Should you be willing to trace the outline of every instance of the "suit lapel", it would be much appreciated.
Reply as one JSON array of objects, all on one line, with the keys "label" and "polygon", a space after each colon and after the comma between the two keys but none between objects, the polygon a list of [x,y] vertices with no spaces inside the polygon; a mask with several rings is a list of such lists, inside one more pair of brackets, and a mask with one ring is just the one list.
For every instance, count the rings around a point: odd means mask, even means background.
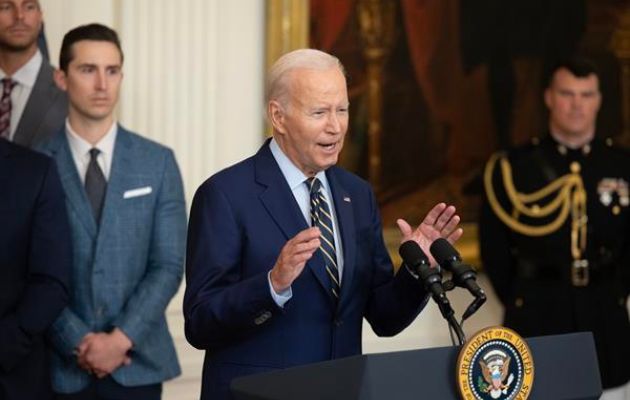
[{"label": "suit lapel", "polygon": [[[301,231],[308,228],[307,224],[289,186],[271,152],[268,140],[255,156],[255,167],[256,181],[267,188],[258,196],[272,218],[280,228],[287,240],[291,239]],[[306,266],[314,275],[324,290],[329,293],[330,282],[324,267],[324,260],[317,251],[315,256],[307,262]],[[332,296],[329,296],[332,304]]]},{"label": "suit lapel", "polygon": [[16,143],[30,147],[37,133],[39,126],[45,119],[45,115],[41,115],[49,110],[50,104],[54,103],[55,99],[60,93],[56,88],[53,78],[53,68],[44,60],[43,60],[34,85],[15,132],[14,139]]},{"label": "suit lapel", "polygon": [[90,236],[93,238],[97,235],[97,228],[89,202],[82,182],[80,178],[69,147],[66,136],[65,131],[61,131],[52,138],[49,144],[44,147],[44,150],[49,152],[56,161],[60,177],[68,203],[72,206],[78,218],[82,222]]},{"label": "suit lapel", "polygon": [[344,264],[341,285],[340,307],[343,303],[348,300],[352,290],[352,284],[356,266],[354,262],[355,258],[356,246],[354,215],[352,205],[352,199],[349,194],[341,184],[337,178],[336,172],[334,166],[325,172],[331,188],[343,249]]}]

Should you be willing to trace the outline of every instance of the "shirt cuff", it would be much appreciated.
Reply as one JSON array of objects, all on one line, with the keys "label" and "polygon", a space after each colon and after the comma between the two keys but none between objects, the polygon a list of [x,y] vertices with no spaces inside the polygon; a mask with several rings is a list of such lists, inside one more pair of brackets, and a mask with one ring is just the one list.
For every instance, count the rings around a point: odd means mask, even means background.
[{"label": "shirt cuff", "polygon": [[268,282],[271,295],[275,303],[282,309],[286,303],[292,298],[292,291],[291,287],[290,287],[279,293],[276,293],[272,285],[270,276],[271,270],[268,274]]}]

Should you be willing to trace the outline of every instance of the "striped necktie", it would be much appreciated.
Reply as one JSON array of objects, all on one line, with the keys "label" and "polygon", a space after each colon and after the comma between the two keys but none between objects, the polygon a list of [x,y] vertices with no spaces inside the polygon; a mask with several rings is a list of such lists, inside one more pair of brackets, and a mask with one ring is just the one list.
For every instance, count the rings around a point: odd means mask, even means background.
[{"label": "striped necktie", "polygon": [[10,133],[11,111],[12,110],[11,93],[17,82],[9,78],[4,78],[1,80],[2,84],[2,95],[0,99],[0,138],[4,138],[8,140],[10,137]]},{"label": "striped necktie", "polygon": [[321,183],[318,178],[311,177],[306,182],[310,189],[311,212],[312,227],[318,227],[320,231],[320,250],[325,261],[325,267],[331,282],[331,291],[335,300],[339,301],[340,285],[333,226],[332,217],[329,204],[325,196],[321,190]]}]

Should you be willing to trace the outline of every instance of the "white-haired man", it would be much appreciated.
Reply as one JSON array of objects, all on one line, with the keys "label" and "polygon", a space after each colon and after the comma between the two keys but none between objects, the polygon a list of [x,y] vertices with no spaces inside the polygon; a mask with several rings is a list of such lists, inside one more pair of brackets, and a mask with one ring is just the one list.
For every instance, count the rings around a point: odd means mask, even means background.
[{"label": "white-haired man", "polygon": [[[187,286],[184,303],[187,339],[195,347],[206,350],[201,399],[228,399],[230,381],[238,376],[359,354],[361,350],[362,320],[366,318],[376,333],[383,336],[395,335],[411,323],[426,303],[426,293],[407,267],[395,274],[383,241],[379,211],[370,186],[355,175],[335,166],[347,132],[349,103],[343,67],[336,58],[317,50],[303,49],[286,54],[273,65],[268,78],[268,117],[273,127],[273,138],[266,141],[257,154],[212,176],[196,192],[190,217],[187,259]],[[426,251],[434,238],[443,237],[453,241],[461,236],[454,207],[439,203],[415,230],[404,220],[397,221],[404,240],[414,240]]]}]

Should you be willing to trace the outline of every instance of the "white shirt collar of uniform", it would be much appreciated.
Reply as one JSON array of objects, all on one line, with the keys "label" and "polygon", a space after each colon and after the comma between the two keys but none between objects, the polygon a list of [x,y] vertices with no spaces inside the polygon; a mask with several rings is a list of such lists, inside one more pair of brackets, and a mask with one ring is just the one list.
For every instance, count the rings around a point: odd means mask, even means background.
[{"label": "white shirt collar of uniform", "polygon": [[[305,182],[308,178],[286,155],[279,146],[273,137],[270,142],[270,149],[274,158],[278,164],[284,177],[292,191],[293,191]],[[316,175],[324,187],[327,193],[330,193],[330,188],[326,176],[325,171],[319,171]]]},{"label": "white shirt collar of uniform", "polygon": [[[43,57],[40,51],[38,49],[31,59],[14,73],[10,78],[15,81],[19,84],[31,88],[34,86],[36,80],[43,61]],[[8,76],[4,71],[0,70],[0,80]]]}]

